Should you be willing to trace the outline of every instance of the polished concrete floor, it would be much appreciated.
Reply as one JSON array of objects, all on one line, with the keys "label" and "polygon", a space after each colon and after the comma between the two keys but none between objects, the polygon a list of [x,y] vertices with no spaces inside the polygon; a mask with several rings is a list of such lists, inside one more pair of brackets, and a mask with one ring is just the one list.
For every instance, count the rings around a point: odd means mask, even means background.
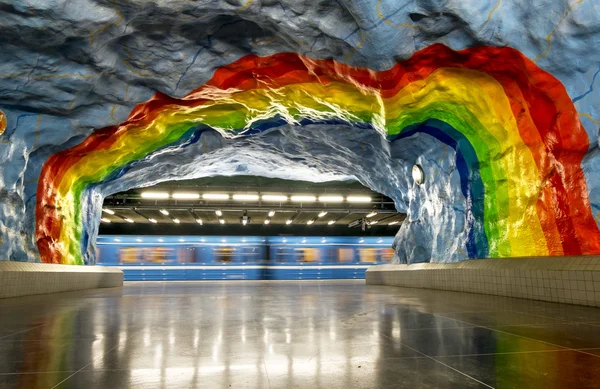
[{"label": "polished concrete floor", "polygon": [[0,300],[0,388],[81,388],[88,389],[149,388],[470,388],[600,388],[600,309],[479,295],[364,285],[364,281],[305,282],[209,282],[129,283],[123,288],[47,295]]}]

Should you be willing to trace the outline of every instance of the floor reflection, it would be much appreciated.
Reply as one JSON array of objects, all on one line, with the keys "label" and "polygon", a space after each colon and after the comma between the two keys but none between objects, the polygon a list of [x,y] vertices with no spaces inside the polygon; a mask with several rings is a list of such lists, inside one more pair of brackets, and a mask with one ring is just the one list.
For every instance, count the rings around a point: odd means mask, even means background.
[{"label": "floor reflection", "polygon": [[467,388],[471,387],[526,388],[600,387],[600,309],[589,308],[478,295],[373,286],[354,281],[332,282],[241,282],[131,283],[122,289],[27,297],[0,301],[0,388],[92,388],[309,387],[345,388],[352,387]]}]

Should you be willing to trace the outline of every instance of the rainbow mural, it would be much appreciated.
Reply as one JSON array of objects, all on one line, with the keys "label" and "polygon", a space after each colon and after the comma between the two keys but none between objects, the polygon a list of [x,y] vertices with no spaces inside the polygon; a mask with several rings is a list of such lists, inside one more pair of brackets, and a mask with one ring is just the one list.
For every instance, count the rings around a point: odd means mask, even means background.
[{"label": "rainbow mural", "polygon": [[209,126],[228,137],[251,134],[287,122],[291,123],[343,121],[372,126],[393,141],[421,132],[429,134],[457,150],[457,166],[461,179],[461,189],[467,200],[468,254],[469,258],[600,254],[600,232],[592,214],[581,163],[590,143],[563,84],[512,48],[479,47],[458,51],[437,44],[417,52],[409,59],[381,72],[353,67],[330,60],[316,60],[292,53],[276,54],[268,57],[246,56],[216,71],[211,80],[181,99],[158,93],[150,100],[137,106],[123,124],[97,130],[79,145],[54,155],[45,163],[38,186],[36,240],[43,262],[81,264],[88,240],[82,208],[85,190],[95,184],[113,179],[131,164],[166,146],[186,140]]},{"label": "rainbow mural", "polygon": [[6,119],[4,112],[0,111],[0,135],[2,135],[6,129],[7,122]]}]

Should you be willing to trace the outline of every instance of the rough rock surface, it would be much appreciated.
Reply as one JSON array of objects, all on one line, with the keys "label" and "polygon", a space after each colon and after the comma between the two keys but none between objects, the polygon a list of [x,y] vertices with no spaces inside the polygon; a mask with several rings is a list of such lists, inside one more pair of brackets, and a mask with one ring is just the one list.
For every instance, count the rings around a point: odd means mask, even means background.
[{"label": "rough rock surface", "polygon": [[[40,261],[35,212],[39,202],[38,182],[43,166],[51,156],[76,146],[97,129],[124,122],[136,104],[146,101],[157,92],[180,98],[207,82],[219,68],[250,54],[264,56],[289,52],[378,71],[386,70],[438,42],[456,51],[475,46],[513,47],[563,84],[587,135],[587,151],[573,167],[574,175],[563,176],[566,190],[588,199],[585,210],[593,220],[580,223],[582,229],[591,232],[587,239],[579,234],[574,244],[546,237],[575,228],[558,222],[555,233],[543,227],[544,243],[533,233],[532,242],[549,247],[548,254],[577,253],[563,248],[577,246],[582,254],[594,252],[600,218],[600,151],[598,145],[598,127],[600,123],[600,52],[594,49],[600,46],[600,3],[589,0],[409,1],[362,0],[310,1],[230,0],[226,1],[64,0],[0,0],[0,29],[3,35],[0,66],[0,195],[0,259]],[[59,262],[94,263],[92,247],[103,196],[127,188],[155,183],[157,179],[189,178],[210,175],[256,174],[286,178],[319,180],[353,178],[395,199],[398,209],[409,214],[396,239],[397,260],[410,262],[433,261],[455,261],[479,256],[483,246],[503,257],[519,251],[504,251],[486,229],[488,241],[484,246],[473,244],[471,231],[484,229],[485,219],[469,220],[472,199],[462,189],[464,179],[458,166],[467,146],[454,149],[437,137],[422,131],[400,139],[385,139],[377,126],[359,126],[352,120],[325,124],[285,125],[247,137],[226,140],[219,132],[206,130],[186,148],[180,143],[147,156],[110,179],[97,183],[82,199],[84,239]],[[519,208],[542,214],[535,199],[545,197],[544,188],[557,188],[542,182]],[[525,180],[517,168],[495,181],[495,188]],[[424,167],[426,183],[417,187],[409,176],[415,162]],[[510,223],[500,217],[492,228],[510,231]],[[572,148],[564,148],[548,157],[551,164],[560,155],[574,153]],[[470,180],[476,180],[480,165],[469,163]],[[535,111],[533,115],[547,115],[549,129],[559,116]],[[42,194],[53,189],[41,185]],[[495,192],[485,185],[486,196]],[[512,150],[500,155],[510,159]],[[552,165],[561,172],[565,165]],[[331,134],[337,131],[346,135],[337,137]],[[43,261],[56,260],[46,254]]]}]

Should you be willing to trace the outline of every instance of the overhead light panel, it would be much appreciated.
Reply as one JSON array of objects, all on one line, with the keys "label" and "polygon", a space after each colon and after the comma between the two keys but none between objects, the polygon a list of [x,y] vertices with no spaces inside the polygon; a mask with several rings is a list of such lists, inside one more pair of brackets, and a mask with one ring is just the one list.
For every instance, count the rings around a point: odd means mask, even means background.
[{"label": "overhead light panel", "polygon": [[109,209],[105,208],[103,208],[102,211],[108,214],[113,215],[115,214],[115,212]]},{"label": "overhead light panel", "polygon": [[176,218],[174,218],[173,221],[174,223],[179,224],[180,222],[180,220]]},{"label": "overhead light panel", "polygon": [[204,193],[202,196],[203,199],[210,200],[227,200],[229,199],[229,195],[228,194],[212,193]]},{"label": "overhead light panel", "polygon": [[264,222],[265,226],[266,225],[270,224],[270,220],[268,219],[267,218]]},{"label": "overhead light panel", "polygon": [[276,211],[272,210],[268,212],[268,217],[273,217],[275,214],[275,212]]},{"label": "overhead light panel", "polygon": [[128,218],[124,218],[123,220],[129,223],[134,223],[134,221],[132,219]]},{"label": "overhead light panel", "polygon": [[222,216],[223,214],[221,210],[216,210],[215,213],[217,216]]},{"label": "overhead light panel", "polygon": [[331,225],[335,224],[336,221],[334,220],[332,220],[328,222],[328,225]]},{"label": "overhead light panel", "polygon": [[330,203],[338,203],[343,202],[344,199],[343,196],[337,195],[322,195],[324,196],[319,196],[319,202]]},{"label": "overhead light panel", "polygon": [[378,214],[376,213],[378,212],[372,212],[368,214],[367,213],[366,218],[370,218]]},{"label": "overhead light panel", "polygon": [[285,223],[287,225],[288,225],[292,224],[293,220],[292,219],[288,219]]},{"label": "overhead light panel", "polygon": [[284,195],[262,195],[261,198],[264,201],[282,202],[288,200],[288,196]]},{"label": "overhead light panel", "polygon": [[158,223],[157,222],[157,220],[152,218],[149,218],[148,221],[154,224]]},{"label": "overhead light panel", "polygon": [[203,225],[203,221],[202,220],[198,218],[197,220],[196,218],[196,221],[199,225]]},{"label": "overhead light panel", "polygon": [[391,222],[387,225],[394,225],[400,223],[397,221],[392,221],[394,222]]},{"label": "overhead light panel", "polygon": [[242,218],[241,222],[244,226],[248,224],[248,222],[247,218]]},{"label": "overhead light panel", "polygon": [[328,213],[327,211],[323,211],[319,213],[318,216],[320,218],[328,214]]},{"label": "overhead light panel", "polygon": [[111,223],[111,221],[109,219],[105,218],[101,218],[101,222],[107,223]]},{"label": "overhead light panel", "polygon": [[220,220],[219,218],[219,223],[221,224],[225,224],[225,220],[221,218]]},{"label": "overhead light panel", "polygon": [[306,222],[308,223],[305,224],[309,225],[312,225],[314,223],[314,219],[312,219]]},{"label": "overhead light panel", "polygon": [[378,223],[378,221],[376,220],[374,221],[373,221],[368,224],[373,225],[374,225]]},{"label": "overhead light panel", "polygon": [[369,203],[373,200],[369,197],[365,196],[348,196],[347,199],[348,202],[353,203]]},{"label": "overhead light panel", "polygon": [[169,215],[169,212],[165,209],[161,209],[159,212],[164,215],[167,216]]},{"label": "overhead light panel", "polygon": [[168,199],[169,197],[169,193],[167,192],[142,192],[141,195],[142,198],[147,199]]},{"label": "overhead light panel", "polygon": [[256,194],[234,194],[233,197],[234,200],[239,201],[257,201],[259,198],[260,197]]},{"label": "overhead light panel", "polygon": [[172,194],[172,198],[182,200],[190,200],[199,199],[200,197],[201,196],[197,193],[193,193],[177,192],[179,193],[174,193]]},{"label": "overhead light panel", "polygon": [[316,196],[310,195],[293,195],[292,197],[291,195],[291,200],[295,202],[312,202],[316,201]]}]

